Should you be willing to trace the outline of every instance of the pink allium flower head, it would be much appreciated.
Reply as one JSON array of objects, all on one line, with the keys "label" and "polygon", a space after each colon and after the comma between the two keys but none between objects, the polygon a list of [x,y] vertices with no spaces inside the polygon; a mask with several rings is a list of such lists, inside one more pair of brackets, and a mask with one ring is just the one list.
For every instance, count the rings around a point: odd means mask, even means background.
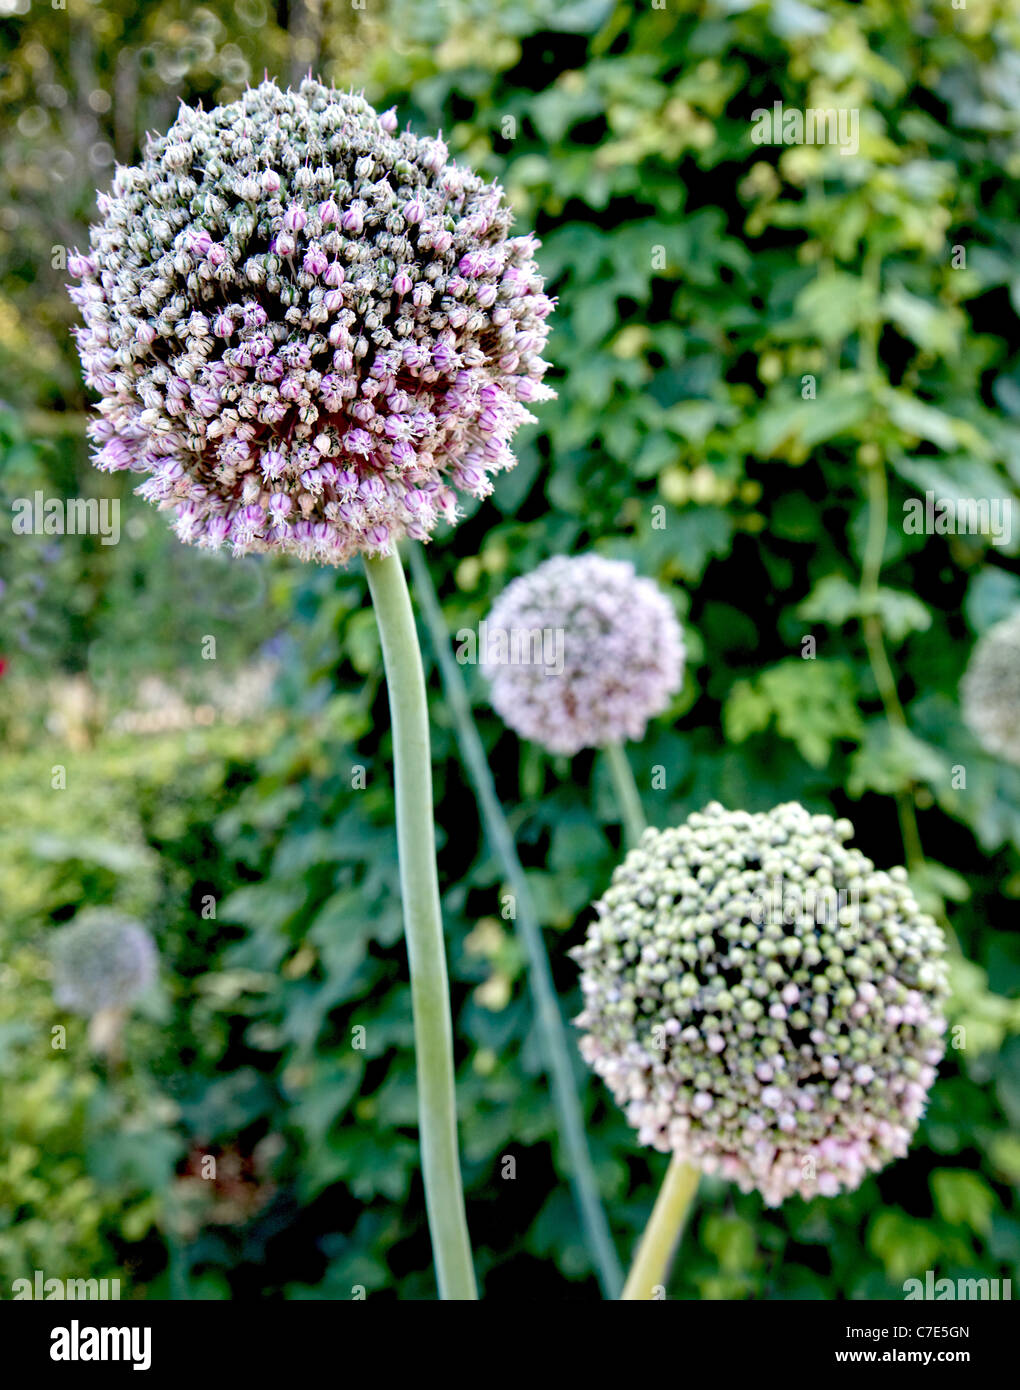
[{"label": "pink allium flower head", "polygon": [[677,828],[647,831],[617,869],[583,943],[571,953],[580,965],[584,1008],[578,1019],[583,1057],[606,1082],[642,1142],[761,1193],[768,1205],[851,1189],[907,1150],[944,1051],[944,1002],[948,994],[944,939],[934,920],[919,910],[902,867],[884,873],[848,843],[854,826],[789,803],[762,814],[727,811],[715,802]]},{"label": "pink allium flower head", "polygon": [[[524,404],[554,395],[543,383],[547,306],[532,237],[510,237],[511,214],[499,189],[447,161],[443,142],[396,130],[391,115],[379,117],[363,98],[331,90],[310,79],[286,93],[269,82],[210,112],[182,107],[170,133],[152,140],[139,167],[117,169],[111,194],[101,196],[88,255],[68,258],[84,323],[77,336],[87,383],[103,397],[91,432],[99,466],[157,475],[145,495],[176,514],[180,538],[201,546],[231,545],[235,552],[283,550],[333,565],[385,549],[407,533],[426,540],[440,520],[457,519],[453,480],[478,497],[491,491],[491,474],[514,463],[509,443],[520,424],[533,418]],[[478,271],[469,306],[454,303],[447,289],[465,255]],[[335,473],[309,479],[313,440],[335,440]],[[348,473],[374,484],[355,507],[332,479]],[[495,425],[489,411],[491,390],[498,392]],[[432,484],[427,508],[418,494]],[[181,466],[171,480],[166,460]]]},{"label": "pink allium flower head", "polygon": [[[574,558],[555,557],[510,584],[496,602],[488,618],[480,656],[491,684],[491,702],[504,721],[521,736],[539,743],[555,753],[573,754],[582,749],[643,736],[647,721],[664,710],[682,683],[684,649],[681,629],[668,599],[651,580],[637,576],[631,563],[589,554]],[[501,403],[485,404],[478,428],[497,433]],[[485,453],[475,450],[467,464],[484,468]]]}]

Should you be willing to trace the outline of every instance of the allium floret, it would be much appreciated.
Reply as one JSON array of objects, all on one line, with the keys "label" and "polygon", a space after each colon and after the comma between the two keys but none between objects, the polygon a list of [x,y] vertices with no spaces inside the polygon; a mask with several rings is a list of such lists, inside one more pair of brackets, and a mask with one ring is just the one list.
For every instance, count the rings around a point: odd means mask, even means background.
[{"label": "allium floret", "polygon": [[575,557],[554,557],[512,582],[495,603],[486,624],[489,659],[484,663],[494,708],[513,730],[556,753],[572,755],[580,750],[642,737],[649,719],[663,712],[682,683],[684,656],[683,636],[670,601],[652,580],[637,575],[631,563],[590,554]]},{"label": "allium floret", "polygon": [[948,992],[942,932],[915,904],[904,869],[883,871],[850,845],[853,825],[790,803],[763,814],[728,811],[715,802],[677,828],[649,830],[617,869],[582,946],[575,949],[584,997],[582,1055],[607,1084],[643,1143],[668,1152],[778,1204],[793,1194],[833,1196],[906,1152],[944,1051],[943,1003]]},{"label": "allium floret", "polygon": [[962,711],[967,725],[988,752],[1020,767],[1020,610],[993,625],[978,641],[961,684]]},{"label": "allium floret", "polygon": [[72,923],[57,932],[52,945],[55,1002],[61,1007],[88,1018],[108,1009],[127,1009],[151,985],[156,976],[158,956],[154,942],[143,926],[133,919],[106,909],[90,909],[79,914]]},{"label": "allium floret", "polygon": [[554,395],[542,382],[550,300],[543,292],[534,236],[509,237],[512,218],[500,188],[449,162],[444,141],[397,131],[392,112],[379,116],[362,97],[331,90],[308,78],[295,93],[267,81],[232,104],[206,111],[183,106],[169,133],[151,140],[139,167],[117,169],[111,194],[100,196],[88,254],[70,257],[69,269],[82,283],[71,292],[86,321],[77,338],[87,381],[102,397],[91,433],[98,467],[147,475],[138,493],[173,513],[181,540],[236,552],[280,550],[338,565],[359,552],[384,553],[403,535],[426,541],[441,519],[457,519],[457,490],[482,498],[492,489],[491,475],[515,464],[509,440],[530,414],[525,404]]}]

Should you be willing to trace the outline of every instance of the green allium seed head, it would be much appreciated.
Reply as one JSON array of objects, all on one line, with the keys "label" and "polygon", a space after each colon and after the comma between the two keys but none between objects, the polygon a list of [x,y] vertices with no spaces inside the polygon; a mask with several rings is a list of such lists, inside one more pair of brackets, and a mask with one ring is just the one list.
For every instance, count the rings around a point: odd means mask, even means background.
[{"label": "green allium seed head", "polygon": [[849,844],[853,825],[790,803],[763,814],[729,812],[715,802],[677,828],[649,830],[617,869],[582,946],[571,952],[580,965],[585,1007],[579,1018],[582,1056],[606,1082],[643,1142],[761,1193],[771,1206],[791,1195],[835,1195],[906,1152],[944,1050],[942,1005],[948,991],[942,934],[932,918],[919,911],[902,868],[884,872]]}]

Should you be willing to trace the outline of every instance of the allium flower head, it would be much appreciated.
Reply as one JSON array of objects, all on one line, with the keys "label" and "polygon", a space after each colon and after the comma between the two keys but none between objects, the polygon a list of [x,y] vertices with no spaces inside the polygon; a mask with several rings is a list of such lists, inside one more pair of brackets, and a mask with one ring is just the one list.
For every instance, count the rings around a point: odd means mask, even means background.
[{"label": "allium flower head", "polygon": [[553,752],[567,754],[627,739],[641,739],[648,720],[663,711],[682,683],[684,649],[681,631],[670,602],[651,580],[637,576],[631,563],[589,554],[574,558],[554,557],[511,583],[496,602],[487,621],[483,660],[490,683],[492,704],[506,723],[523,737],[538,742]]},{"label": "allium flower head", "polygon": [[140,924],[132,919],[104,909],[94,909],[79,914],[72,923],[57,932],[53,943],[54,994],[57,1005],[88,1018],[104,1010],[129,1006],[148,988],[155,978],[158,958],[152,938]]},{"label": "allium flower head", "polygon": [[1020,767],[1020,610],[994,625],[981,636],[975,648],[961,685],[962,708],[965,722],[987,751]]},{"label": "allium flower head", "polygon": [[231,104],[208,111],[183,107],[168,134],[151,140],[141,165],[117,170],[111,196],[101,195],[87,255],[72,256],[68,268],[82,283],[70,292],[86,320],[77,337],[87,383],[102,396],[92,433],[98,467],[147,475],[138,492],[174,514],[180,539],[208,547],[231,543],[235,552],[279,550],[340,564],[359,552],[380,553],[403,535],[426,540],[440,520],[457,518],[456,489],[481,497],[491,491],[491,475],[514,464],[509,442],[520,423],[531,418],[525,403],[554,395],[542,382],[550,300],[542,291],[533,236],[509,237],[511,217],[500,188],[449,162],[444,141],[397,132],[391,112],[380,117],[362,97],[336,92],[308,78],[295,93],[266,82]]},{"label": "allium flower head", "polygon": [[848,842],[854,827],[789,803],[764,814],[731,813],[714,803],[676,829],[649,830],[618,867],[582,946],[575,949],[584,996],[582,1054],[608,1085],[643,1142],[760,1193],[773,1206],[792,1194],[833,1196],[905,1153],[944,1051],[942,1003],[947,993],[942,932],[915,904],[903,869],[882,872]]}]

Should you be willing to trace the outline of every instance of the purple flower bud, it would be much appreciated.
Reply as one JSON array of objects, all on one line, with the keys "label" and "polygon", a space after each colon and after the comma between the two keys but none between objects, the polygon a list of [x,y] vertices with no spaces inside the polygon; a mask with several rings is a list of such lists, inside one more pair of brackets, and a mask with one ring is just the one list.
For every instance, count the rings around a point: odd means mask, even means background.
[{"label": "purple flower bud", "polygon": [[303,267],[306,272],[317,277],[321,275],[327,270],[329,263],[327,258],[320,248],[312,246],[306,253],[303,259]]},{"label": "purple flower bud", "polygon": [[187,247],[193,254],[203,258],[208,254],[212,246],[212,239],[207,230],[201,228],[190,231],[187,237]]},{"label": "purple flower bud", "polygon": [[343,213],[341,221],[342,228],[345,232],[357,234],[363,231],[364,205],[359,202],[354,202]]},{"label": "purple flower bud", "polygon": [[275,481],[283,475],[286,461],[284,455],[278,451],[272,450],[265,452],[261,458],[261,469],[264,477],[267,482]]},{"label": "purple flower bud", "polygon": [[230,533],[231,526],[230,521],[224,516],[218,515],[210,518],[206,526],[205,541],[211,548],[219,548],[227,538]]},{"label": "purple flower bud", "polygon": [[348,451],[355,456],[366,456],[371,453],[373,446],[372,437],[364,429],[357,428],[349,431],[345,437],[344,444]]}]

